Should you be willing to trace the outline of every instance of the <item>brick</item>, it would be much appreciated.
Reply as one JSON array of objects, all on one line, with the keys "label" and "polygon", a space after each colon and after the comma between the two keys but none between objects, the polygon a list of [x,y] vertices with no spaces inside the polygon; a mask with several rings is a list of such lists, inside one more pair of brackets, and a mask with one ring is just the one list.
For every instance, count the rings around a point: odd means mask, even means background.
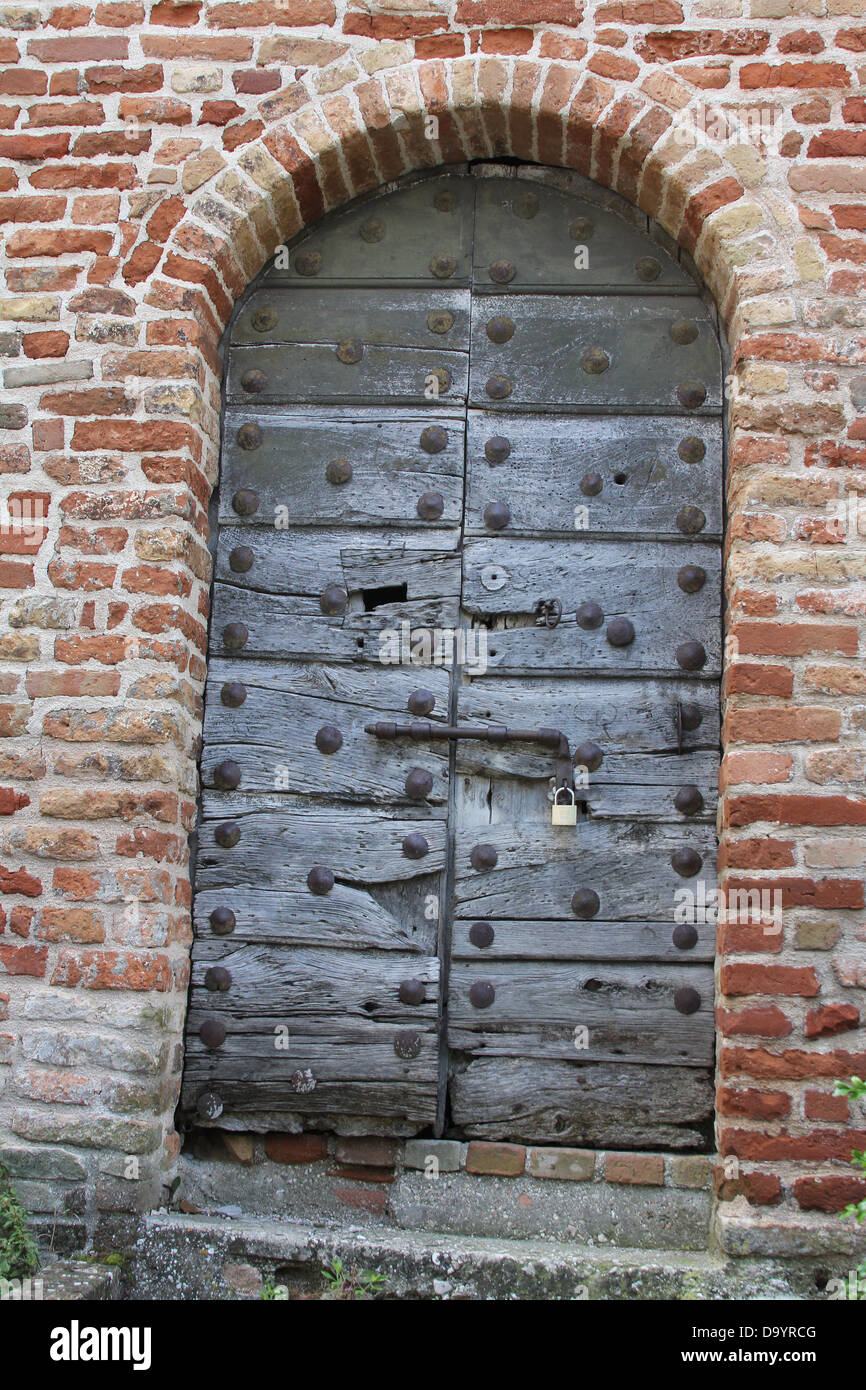
[{"label": "brick", "polygon": [[772,964],[733,963],[722,965],[720,973],[720,986],[722,993],[733,996],[766,994],[811,997],[819,993],[820,986],[812,967],[800,967]]},{"label": "brick", "polygon": [[337,1161],[350,1166],[392,1168],[396,1160],[399,1150],[398,1141],[376,1136],[367,1136],[355,1138],[338,1138],[335,1145],[334,1153]]},{"label": "brick", "polygon": [[468,1144],[466,1160],[466,1171],[478,1174],[504,1176],[517,1176],[524,1173],[526,1158],[526,1148],[521,1145],[474,1140]]},{"label": "brick", "polygon": [[712,1179],[711,1165],[707,1157],[700,1155],[672,1155],[668,1161],[671,1180],[674,1187],[696,1190],[705,1190],[711,1187]]},{"label": "brick", "polygon": [[860,1021],[859,1009],[853,1004],[840,1003],[822,1006],[807,1013],[805,1023],[805,1036],[810,1037],[830,1036],[859,1027]]},{"label": "brick", "polygon": [[406,1169],[437,1175],[441,1172],[450,1172],[459,1171],[461,1167],[461,1143],[455,1140],[433,1139],[412,1139],[405,1142],[403,1154],[403,1164]]},{"label": "brick", "polygon": [[630,1185],[659,1186],[664,1185],[664,1156],[660,1154],[605,1153],[604,1158],[604,1175],[607,1182]]},{"label": "brick", "polygon": [[824,1177],[798,1177],[793,1184],[793,1195],[799,1206],[804,1210],[821,1211],[833,1213],[841,1211],[847,1205],[861,1201],[866,1195],[866,1179],[839,1175]]},{"label": "brick", "polygon": [[773,1119],[787,1116],[791,1110],[791,1098],[786,1092],[772,1092],[749,1089],[742,1090],[731,1087],[722,1087],[717,1098],[719,1113],[726,1116],[738,1116],[756,1119]]},{"label": "brick", "polygon": [[275,1133],[267,1133],[264,1139],[264,1146],[267,1157],[274,1162],[286,1164],[299,1164],[319,1161],[328,1158],[328,1143],[325,1135],[312,1133],[293,1134]]},{"label": "brick", "polygon": [[548,1178],[566,1181],[590,1181],[594,1178],[596,1156],[593,1151],[565,1148],[530,1147],[527,1151],[527,1172],[532,1176],[538,1178]]},{"label": "brick", "polygon": [[744,90],[783,88],[845,88],[851,85],[851,79],[847,68],[840,63],[784,62],[775,64],[764,63],[744,64],[740,70],[740,86]]}]

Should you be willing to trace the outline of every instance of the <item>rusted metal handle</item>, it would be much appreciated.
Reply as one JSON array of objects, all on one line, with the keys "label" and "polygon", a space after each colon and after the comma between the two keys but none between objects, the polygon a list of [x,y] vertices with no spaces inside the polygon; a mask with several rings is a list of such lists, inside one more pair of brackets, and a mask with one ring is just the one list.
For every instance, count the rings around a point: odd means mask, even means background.
[{"label": "rusted metal handle", "polygon": [[503,725],[484,726],[474,725],[451,726],[423,721],[401,724],[383,721],[365,725],[365,732],[383,740],[408,738],[418,741],[452,741],[460,739],[473,739],[501,744],[513,741],[538,742],[555,749],[556,785],[575,791],[572,758],[567,737],[554,728],[527,729],[507,727]]}]

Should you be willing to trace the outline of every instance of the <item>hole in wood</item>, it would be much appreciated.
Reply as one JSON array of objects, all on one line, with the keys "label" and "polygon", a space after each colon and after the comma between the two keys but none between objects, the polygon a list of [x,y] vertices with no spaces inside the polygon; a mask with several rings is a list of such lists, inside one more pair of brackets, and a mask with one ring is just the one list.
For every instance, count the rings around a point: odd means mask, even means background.
[{"label": "hole in wood", "polygon": [[386,605],[406,601],[408,596],[407,583],[361,590],[364,606],[364,611],[369,612]]},{"label": "hole in wood", "polygon": [[623,485],[628,481],[628,477],[627,473],[621,471],[614,474],[613,480],[616,484]]}]

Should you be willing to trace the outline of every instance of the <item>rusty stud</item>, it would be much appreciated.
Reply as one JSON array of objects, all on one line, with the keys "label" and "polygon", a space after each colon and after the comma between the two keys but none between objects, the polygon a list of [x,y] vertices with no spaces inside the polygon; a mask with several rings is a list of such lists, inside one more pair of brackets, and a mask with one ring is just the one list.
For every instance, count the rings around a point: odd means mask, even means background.
[{"label": "rusty stud", "polygon": [[693,703],[689,702],[683,702],[680,707],[680,717],[683,730],[690,732],[696,730],[702,723],[703,715],[700,707]]},{"label": "rusty stud", "polygon": [[506,504],[496,501],[488,504],[484,509],[483,518],[485,525],[492,530],[501,530],[508,526],[510,519],[510,511]]},{"label": "rusty stud", "polygon": [[472,1007],[480,1010],[489,1008],[495,1000],[495,990],[493,984],[487,981],[477,981],[470,986],[469,993],[469,1001]]},{"label": "rusty stud", "polygon": [[501,374],[494,374],[487,381],[485,386],[486,394],[492,399],[497,400],[506,399],[512,392],[512,383],[508,378]]},{"label": "rusty stud", "polygon": [[384,238],[385,232],[385,223],[379,218],[370,218],[361,225],[359,229],[359,234],[362,240],[369,244],[378,243]]},{"label": "rusty stud", "polygon": [[499,284],[509,284],[514,278],[516,269],[513,263],[507,260],[499,260],[490,264],[488,273],[492,282]]},{"label": "rusty stud", "polygon": [[233,652],[243,650],[249,638],[249,631],[245,624],[238,622],[227,624],[222,630],[222,639],[225,650]]},{"label": "rusty stud", "polygon": [[602,348],[593,348],[585,352],[581,360],[581,367],[586,374],[600,374],[607,370],[610,364],[610,357]]},{"label": "rusty stud", "polygon": [[493,943],[495,936],[494,929],[490,923],[485,921],[476,921],[470,926],[469,935],[470,942],[478,948],[483,949],[489,946]]},{"label": "rusty stud", "polygon": [[343,589],[335,585],[330,585],[325,588],[320,597],[320,607],[322,612],[329,616],[339,616],[345,612],[348,601],[348,595]]},{"label": "rusty stud", "polygon": [[452,383],[452,377],[450,371],[444,367],[434,367],[427,375],[435,378],[438,382],[439,394],[446,394],[450,391]]},{"label": "rusty stud", "polygon": [[681,318],[673,323],[670,328],[670,337],[677,345],[688,345],[695,341],[698,335],[698,326],[694,321]]},{"label": "rusty stud", "polygon": [[704,646],[696,640],[689,640],[679,645],[676,650],[676,661],[682,669],[691,671],[700,669],[706,664],[707,656]]},{"label": "rusty stud", "polygon": [[223,1102],[218,1093],[211,1091],[204,1091],[196,1098],[196,1111],[199,1117],[204,1120],[214,1120],[220,1117],[223,1111]]},{"label": "rusty stud", "polygon": [[703,861],[697,851],[689,847],[674,850],[670,857],[671,865],[678,876],[685,878],[693,877],[700,871]]},{"label": "rusty stud", "polygon": [[594,224],[591,218],[584,216],[580,216],[575,218],[570,222],[568,230],[570,238],[576,242],[584,242],[591,238],[595,229]]},{"label": "rusty stud", "polygon": [[660,262],[653,257],[645,256],[638,259],[635,263],[635,272],[638,278],[643,282],[649,283],[655,281],[660,276],[662,269]]},{"label": "rusty stud", "polygon": [[414,1059],[420,1054],[422,1041],[420,1033],[410,1030],[399,1030],[394,1037],[393,1046],[395,1054],[402,1059]]},{"label": "rusty stud", "polygon": [[341,486],[350,482],[353,476],[353,468],[351,463],[343,457],[329,461],[325,471],[326,480],[334,486]]},{"label": "rusty stud", "polygon": [[416,510],[420,519],[430,521],[439,519],[443,515],[445,503],[441,494],[434,492],[426,492],[418,500]]},{"label": "rusty stud", "polygon": [[322,267],[322,254],[316,251],[308,250],[299,253],[295,258],[295,269],[301,276],[310,277],[317,275]]},{"label": "rusty stud", "polygon": [[414,860],[425,857],[429,852],[429,843],[424,836],[416,832],[411,832],[404,837],[402,843],[402,851],[405,857]]},{"label": "rusty stud", "polygon": [[230,988],[232,981],[231,973],[225,967],[217,966],[208,968],[204,977],[204,984],[207,989],[213,991],[226,992]]},{"label": "rusty stud", "polygon": [[603,761],[603,753],[601,749],[596,743],[590,741],[579,744],[574,755],[574,766],[586,768],[590,772],[596,771]]},{"label": "rusty stud", "polygon": [[498,861],[498,854],[494,846],[486,843],[481,843],[474,846],[470,853],[470,862],[473,868],[478,872],[486,871],[494,868]]},{"label": "rusty stud", "polygon": [[684,534],[698,534],[706,524],[706,515],[701,509],[695,506],[690,505],[682,508],[678,514],[676,520],[677,527]]},{"label": "rusty stud", "polygon": [[684,593],[695,593],[701,590],[706,580],[706,572],[702,567],[695,565],[685,565],[680,568],[677,577],[678,585]]},{"label": "rusty stud", "polygon": [[253,489],[239,489],[232,498],[232,507],[239,516],[252,516],[259,508],[259,496]]},{"label": "rusty stud", "polygon": [[429,331],[438,334],[444,334],[450,331],[454,323],[454,315],[449,311],[431,311],[427,317],[427,326]]},{"label": "rusty stud", "polygon": [[436,210],[442,212],[452,212],[456,205],[456,197],[453,191],[445,189],[440,189],[435,195],[433,199],[433,205]]},{"label": "rusty stud", "polygon": [[687,436],[682,439],[678,447],[678,455],[683,462],[690,463],[697,463],[702,461],[706,454],[706,446],[703,440],[695,436]]},{"label": "rusty stud", "polygon": [[236,916],[230,908],[223,906],[215,908],[210,914],[209,921],[214,934],[218,936],[226,936],[234,932],[236,925]]},{"label": "rusty stud", "polygon": [[258,424],[251,422],[246,422],[239,428],[236,438],[237,444],[242,450],[251,451],[260,447],[263,439],[263,432]]},{"label": "rusty stud", "polygon": [[241,826],[234,822],[224,822],[215,827],[214,836],[215,841],[221,848],[232,849],[238,844],[241,838]]},{"label": "rusty stud", "polygon": [[452,256],[439,254],[432,257],[429,263],[429,268],[431,273],[435,278],[443,280],[449,278],[454,275],[457,267],[457,263],[456,258]]},{"label": "rusty stud", "polygon": [[532,192],[526,192],[515,197],[512,201],[512,211],[514,215],[525,220],[530,220],[538,214],[540,207],[537,195]]},{"label": "rusty stud", "polygon": [[406,795],[412,800],[423,800],[431,793],[433,785],[433,778],[431,773],[421,768],[412,768],[407,776],[404,784]]},{"label": "rusty stud", "polygon": [[263,392],[267,389],[268,380],[266,374],[262,371],[258,369],[250,369],[241,376],[241,386],[244,391],[251,394],[258,394]]},{"label": "rusty stud", "polygon": [[611,620],[608,624],[606,631],[607,640],[613,647],[624,647],[630,645],[635,639],[635,629],[629,618],[619,617]]},{"label": "rusty stud", "polygon": [[225,1025],[219,1020],[214,1018],[207,1018],[200,1027],[199,1036],[204,1046],[210,1050],[214,1050],[220,1047],[224,1043],[226,1035]]},{"label": "rusty stud", "polygon": [[510,317],[503,315],[493,316],[487,323],[486,328],[488,339],[497,344],[503,344],[509,341],[513,335],[515,330],[514,322]]},{"label": "rusty stud", "polygon": [[447,447],[448,441],[448,432],[444,427],[437,425],[427,426],[422,432],[419,441],[421,449],[425,452],[431,454],[439,453]]},{"label": "rusty stud", "polygon": [[241,782],[241,769],[236,761],[229,759],[225,759],[215,766],[214,773],[214,783],[221,790],[234,790]]},{"label": "rusty stud", "polygon": [[691,987],[681,987],[674,992],[674,1008],[683,1015],[689,1015],[699,1010],[701,1005],[701,997],[697,990]]},{"label": "rusty stud", "polygon": [[599,896],[594,890],[587,888],[578,888],[571,898],[571,908],[576,917],[588,920],[595,917],[599,910],[600,904]]},{"label": "rusty stud", "polygon": [[580,484],[581,491],[584,495],[593,496],[600,494],[603,488],[603,480],[599,474],[595,472],[591,472],[583,477]]},{"label": "rusty stud", "polygon": [[354,365],[361,361],[364,351],[364,344],[359,339],[347,339],[340,342],[336,348],[336,355],[339,361],[347,365]]},{"label": "rusty stud", "polygon": [[677,398],[684,407],[690,409],[696,409],[702,405],[706,399],[707,393],[706,387],[702,383],[692,380],[682,382],[677,391]]},{"label": "rusty stud", "polygon": [[678,924],[674,929],[672,933],[672,943],[680,950],[690,950],[698,943],[698,933],[694,925],[690,924]]},{"label": "rusty stud", "polygon": [[254,554],[251,548],[244,546],[239,546],[232,549],[229,556],[229,566],[233,573],[245,573],[250,570],[254,562]]},{"label": "rusty stud", "polygon": [[263,306],[253,311],[251,315],[251,326],[256,332],[263,333],[272,329],[276,326],[278,319],[277,311],[271,306]]},{"label": "rusty stud", "polygon": [[314,895],[323,896],[327,894],[333,889],[335,880],[333,872],[327,866],[313,866],[307,876],[307,884],[309,889]]},{"label": "rusty stud", "polygon": [[288,1089],[297,1094],[307,1094],[316,1089],[317,1082],[310,1069],[297,1069],[288,1076],[287,1081]]},{"label": "rusty stud", "polygon": [[230,708],[237,708],[243,705],[247,697],[247,691],[245,685],[239,681],[225,682],[221,689],[221,703]]},{"label": "rusty stud", "polygon": [[493,436],[485,442],[485,456],[490,465],[497,465],[503,462],[509,457],[511,450],[511,442],[504,436]]},{"label": "rusty stud", "polygon": [[593,630],[599,628],[603,621],[603,612],[600,606],[591,600],[580,605],[576,612],[576,619],[578,626],[585,630]]},{"label": "rusty stud", "polygon": [[411,693],[407,701],[407,707],[409,711],[417,716],[422,717],[430,713],[435,705],[435,697],[431,691],[423,688],[419,688]]},{"label": "rusty stud", "polygon": [[410,978],[400,982],[398,989],[398,997],[401,1003],[411,1006],[416,1006],[424,1002],[425,994],[425,987],[424,982],[417,978]]},{"label": "rusty stud", "polygon": [[700,814],[704,807],[704,800],[702,794],[697,786],[693,784],[686,784],[679,789],[674,798],[675,809],[682,814],[691,816]]},{"label": "rusty stud", "polygon": [[335,725],[325,724],[318,730],[315,739],[316,747],[322,754],[329,755],[337,752],[342,747],[343,737],[339,729]]}]

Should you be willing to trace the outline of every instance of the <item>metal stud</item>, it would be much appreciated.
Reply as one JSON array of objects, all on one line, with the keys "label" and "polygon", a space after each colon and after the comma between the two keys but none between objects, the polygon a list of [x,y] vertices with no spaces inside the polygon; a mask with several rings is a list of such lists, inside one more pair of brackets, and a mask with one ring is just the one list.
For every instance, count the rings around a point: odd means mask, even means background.
[{"label": "metal stud", "polygon": [[490,264],[488,273],[492,282],[499,284],[506,284],[511,282],[514,278],[516,271],[514,264],[507,260],[499,260]]},{"label": "metal stud", "polygon": [[483,949],[491,945],[495,938],[495,934],[493,926],[489,922],[483,921],[476,921],[470,926],[469,935],[470,942],[478,948]]},{"label": "metal stud", "polygon": [[431,425],[422,430],[419,441],[421,449],[428,454],[433,454],[441,452],[448,446],[448,432],[444,427],[437,425]]},{"label": "metal stud", "polygon": [[234,932],[236,925],[236,916],[230,908],[223,906],[215,908],[210,914],[209,921],[214,934],[218,936],[226,936]]},{"label": "metal stud", "polygon": [[333,486],[341,486],[350,482],[353,476],[353,468],[351,463],[343,457],[329,461],[325,471],[326,480]]},{"label": "metal stud", "polygon": [[336,357],[343,363],[349,365],[357,364],[362,359],[364,351],[364,344],[359,339],[347,339],[340,342],[336,349]]},{"label": "metal stud", "polygon": [[707,398],[707,388],[701,383],[692,379],[682,382],[677,391],[677,398],[684,407],[690,409],[695,409],[701,406]]},{"label": "metal stud", "polygon": [[239,447],[247,452],[259,448],[263,439],[263,432],[258,424],[251,422],[246,422],[238,430],[236,440]]},{"label": "metal stud", "polygon": [[689,640],[676,647],[676,661],[683,670],[699,670],[706,664],[707,654],[703,644],[695,640]]},{"label": "metal stud", "polygon": [[496,501],[488,504],[485,508],[483,514],[484,523],[489,528],[495,530],[502,530],[507,526],[510,520],[510,511],[506,504]]},{"label": "metal stud", "polygon": [[249,631],[245,624],[238,622],[227,624],[222,630],[222,639],[224,647],[229,651],[238,651],[244,648],[249,638]]},{"label": "metal stud", "polygon": [[265,391],[268,384],[268,380],[266,374],[259,369],[250,369],[241,376],[241,386],[244,391],[251,394],[258,394]]},{"label": "metal stud", "polygon": [[490,465],[497,465],[503,462],[509,457],[511,450],[511,443],[506,437],[497,435],[488,439],[485,444],[485,456]]},{"label": "metal stud", "polygon": [[494,374],[487,381],[485,387],[486,394],[492,399],[496,400],[505,399],[511,394],[513,388],[510,380],[502,374]]},{"label": "metal stud", "polygon": [[453,327],[454,321],[454,315],[449,311],[433,311],[427,315],[427,326],[429,331],[438,334],[443,334],[448,332]]},{"label": "metal stud", "polygon": [[204,1046],[210,1050],[214,1050],[218,1048],[224,1043],[226,1035],[225,1025],[219,1020],[214,1018],[207,1018],[200,1027],[199,1036]]},{"label": "metal stud", "polygon": [[321,253],[311,250],[306,250],[299,253],[295,258],[295,270],[304,277],[311,277],[317,275],[321,270],[323,261]]},{"label": "metal stud", "polygon": [[700,790],[695,784],[686,784],[679,789],[674,798],[674,804],[677,810],[684,815],[698,815],[704,809],[704,800]]},{"label": "metal stud", "polygon": [[706,580],[706,572],[702,567],[695,565],[685,565],[680,568],[677,577],[678,585],[683,592],[690,593],[695,593],[701,590]]},{"label": "metal stud", "polygon": [[240,680],[223,683],[220,694],[221,701],[224,706],[231,708],[238,708],[243,705],[247,697],[247,691],[245,686]]},{"label": "metal stud", "polygon": [[244,546],[239,546],[232,549],[229,556],[229,566],[233,573],[245,573],[250,570],[254,562],[254,554],[251,548]]},{"label": "metal stud", "polygon": [[638,278],[642,281],[648,283],[655,281],[660,276],[662,269],[660,262],[653,257],[645,256],[638,259],[635,263],[635,272]]},{"label": "metal stud", "polygon": [[335,881],[333,872],[327,866],[313,866],[307,876],[307,884],[309,889],[314,895],[323,896],[327,894],[333,889]]},{"label": "metal stud", "polygon": [[581,491],[584,495],[593,496],[600,494],[603,488],[603,480],[599,474],[595,472],[591,472],[584,476],[580,484]]},{"label": "metal stud", "polygon": [[683,462],[690,463],[697,463],[702,461],[706,454],[706,446],[703,440],[695,436],[687,436],[682,439],[678,447],[678,455]]},{"label": "metal stud", "polygon": [[395,1054],[402,1059],[414,1059],[420,1054],[422,1041],[420,1033],[410,1030],[400,1030],[394,1035],[393,1047]]},{"label": "metal stud", "polygon": [[586,374],[600,374],[607,370],[610,364],[610,359],[607,353],[601,348],[594,348],[585,352],[581,360],[581,367]]},{"label": "metal stud", "polygon": [[688,345],[695,341],[698,335],[698,326],[694,321],[681,318],[673,323],[670,328],[670,336],[677,345]]},{"label": "metal stud", "polygon": [[203,1091],[196,1100],[196,1112],[201,1119],[212,1120],[219,1118],[223,1111],[223,1103],[219,1094],[213,1091]]},{"label": "metal stud", "polygon": [[576,612],[576,619],[578,626],[585,630],[593,630],[599,628],[603,621],[603,612],[600,606],[591,600],[580,605]]},{"label": "metal stud", "polygon": [[470,853],[470,863],[477,872],[483,872],[494,868],[498,861],[498,854],[494,846],[486,843],[481,843],[474,846]]},{"label": "metal stud", "polygon": [[315,738],[316,747],[322,754],[329,755],[337,752],[342,747],[343,737],[339,729],[335,725],[326,724],[317,731]]},{"label": "metal stud", "polygon": [[676,518],[677,527],[684,534],[697,534],[704,528],[707,519],[705,513],[698,507],[689,505],[681,509]]},{"label": "metal stud", "polygon": [[599,896],[594,890],[587,888],[578,888],[571,898],[571,907],[573,912],[577,917],[588,920],[596,916],[599,910],[600,904]]},{"label": "metal stud", "polygon": [[403,837],[401,849],[405,857],[414,860],[425,857],[429,852],[429,843],[424,836],[416,832],[412,832]]},{"label": "metal stud", "polygon": [[629,619],[622,617],[611,619],[607,626],[606,633],[608,642],[615,647],[624,647],[630,645],[635,639],[635,628]]},{"label": "metal stud", "polygon": [[240,842],[242,833],[240,825],[235,822],[220,823],[215,829],[214,836],[215,841],[221,848],[232,849]]},{"label": "metal stud", "polygon": [[453,191],[445,189],[437,191],[433,199],[433,205],[436,210],[442,212],[451,212],[455,209],[456,203],[456,197]]},{"label": "metal stud", "polygon": [[438,391],[439,395],[446,394],[450,391],[452,383],[452,377],[450,372],[447,368],[439,366],[432,369],[426,374],[428,377],[432,376],[438,383]]},{"label": "metal stud", "polygon": [[225,967],[217,966],[208,968],[204,977],[204,984],[207,989],[212,991],[225,992],[230,988],[232,981],[231,973]]},{"label": "metal stud", "polygon": [[691,987],[683,987],[676,990],[674,994],[674,1008],[683,1015],[689,1015],[698,1011],[701,1006],[701,997],[697,990]]},{"label": "metal stud", "polygon": [[596,743],[590,741],[579,744],[574,755],[574,766],[585,768],[590,772],[596,771],[603,761],[603,753],[601,749]]},{"label": "metal stud", "polygon": [[348,601],[348,596],[345,590],[335,585],[329,585],[322,593],[320,597],[320,607],[322,612],[329,616],[338,616],[345,612]]},{"label": "metal stud", "polygon": [[674,850],[670,857],[671,865],[678,876],[685,878],[693,877],[700,871],[703,861],[697,851],[689,847],[685,847]]},{"label": "metal stud", "polygon": [[494,343],[503,344],[509,341],[513,335],[515,330],[514,322],[510,317],[503,315],[493,316],[487,323],[486,330],[488,338]]},{"label": "metal stud", "polygon": [[384,238],[385,232],[385,224],[380,218],[371,218],[364,222],[359,229],[359,234],[362,240],[369,244],[378,243]]},{"label": "metal stud", "polygon": [[690,732],[695,730],[702,724],[703,714],[699,706],[690,702],[683,702],[680,706],[680,718],[683,730]]},{"label": "metal stud", "polygon": [[430,713],[435,705],[435,697],[431,691],[423,688],[419,688],[411,693],[407,701],[407,707],[409,711],[417,716],[422,717]]},{"label": "metal stud", "polygon": [[583,216],[573,218],[568,229],[570,238],[577,242],[584,242],[591,238],[595,229],[594,224],[591,218]]},{"label": "metal stud", "polygon": [[672,933],[672,943],[680,950],[690,950],[698,943],[698,933],[694,925],[690,924],[678,924],[674,929]]},{"label": "metal stud", "polygon": [[252,516],[259,508],[259,496],[253,489],[239,489],[232,498],[232,507],[239,516]]},{"label": "metal stud", "polygon": [[410,978],[400,982],[398,989],[398,998],[402,1004],[413,1006],[423,1003],[425,996],[425,983],[418,978]]},{"label": "metal stud", "polygon": [[525,220],[530,220],[538,214],[540,206],[537,194],[528,192],[515,197],[512,202],[512,211],[514,215]]},{"label": "metal stud", "polygon": [[429,268],[432,275],[438,279],[448,279],[455,273],[457,266],[456,257],[445,255],[434,255],[429,262]]},{"label": "metal stud", "polygon": [[407,776],[404,784],[406,795],[412,800],[424,800],[430,793],[433,786],[433,778],[431,773],[421,768],[412,768]]},{"label": "metal stud", "polygon": [[429,521],[439,519],[443,514],[445,505],[443,496],[436,492],[426,492],[418,500],[416,510],[420,519]]},{"label": "metal stud", "polygon": [[470,986],[469,993],[469,1001],[472,1007],[481,1010],[489,1008],[495,1000],[495,988],[489,981],[477,981]]},{"label": "metal stud", "polygon": [[241,782],[241,768],[234,760],[226,759],[217,764],[214,770],[214,781],[217,787],[224,790],[234,790]]},{"label": "metal stud", "polygon": [[277,311],[271,306],[263,306],[256,309],[251,315],[251,325],[254,330],[261,333],[268,331],[276,326],[278,319]]},{"label": "metal stud", "polygon": [[288,1088],[293,1092],[299,1094],[307,1094],[315,1090],[317,1082],[310,1069],[297,1069],[287,1077]]}]

